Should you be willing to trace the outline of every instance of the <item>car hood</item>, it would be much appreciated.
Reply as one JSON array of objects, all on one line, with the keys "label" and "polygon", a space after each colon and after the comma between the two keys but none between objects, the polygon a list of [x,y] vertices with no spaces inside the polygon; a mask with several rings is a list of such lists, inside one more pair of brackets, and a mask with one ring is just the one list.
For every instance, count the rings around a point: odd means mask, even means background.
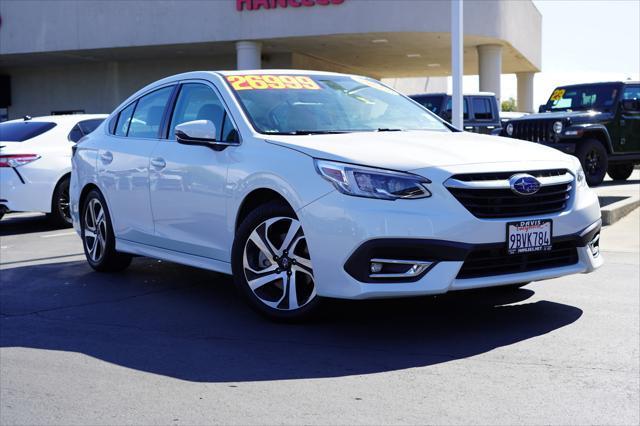
[{"label": "car hood", "polygon": [[516,121],[541,120],[539,119],[551,120],[555,119],[559,120],[568,119],[578,122],[587,120],[594,121],[610,116],[611,114],[607,112],[593,111],[560,111],[556,112],[550,112],[530,114],[513,120]]},{"label": "car hood", "polygon": [[404,132],[366,133],[361,132],[355,133],[324,135],[278,136],[270,137],[267,142],[299,151],[312,157],[356,164],[405,171],[437,166],[437,167],[457,165],[535,161],[567,161],[568,156],[556,150],[538,144],[507,138],[463,132],[411,131]]}]

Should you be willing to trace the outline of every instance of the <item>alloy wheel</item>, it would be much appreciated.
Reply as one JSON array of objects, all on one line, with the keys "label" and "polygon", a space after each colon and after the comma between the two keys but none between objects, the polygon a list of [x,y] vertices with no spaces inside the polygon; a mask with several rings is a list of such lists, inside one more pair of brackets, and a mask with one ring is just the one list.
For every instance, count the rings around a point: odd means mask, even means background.
[{"label": "alloy wheel", "polygon": [[107,227],[104,209],[101,203],[96,197],[89,201],[84,214],[84,219],[83,236],[84,242],[88,255],[93,262],[99,262],[104,255],[106,245]]},{"label": "alloy wheel", "polygon": [[284,311],[291,311],[304,307],[316,297],[316,292],[312,266],[306,241],[300,222],[293,218],[281,216],[269,219],[259,224],[251,233],[245,244],[243,252],[243,269],[248,286],[256,297],[264,304],[271,308]]},{"label": "alloy wheel", "polygon": [[65,184],[61,189],[59,193],[58,200],[58,208],[60,215],[67,223],[71,224],[72,222],[70,211],[70,205],[69,186]]},{"label": "alloy wheel", "polygon": [[591,175],[596,175],[600,172],[602,167],[601,164],[601,158],[599,154],[596,150],[591,150],[586,157],[586,166],[587,172]]}]

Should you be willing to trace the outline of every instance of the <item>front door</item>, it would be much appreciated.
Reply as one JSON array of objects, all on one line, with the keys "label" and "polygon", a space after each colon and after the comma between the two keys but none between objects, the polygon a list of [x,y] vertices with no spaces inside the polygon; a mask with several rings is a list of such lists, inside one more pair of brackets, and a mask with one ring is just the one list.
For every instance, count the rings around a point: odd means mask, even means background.
[{"label": "front door", "polygon": [[199,82],[190,82],[181,85],[171,119],[167,138],[156,146],[151,157],[150,192],[155,231],[156,245],[167,249],[228,262],[230,258],[231,235],[228,230],[226,209],[227,205],[227,170],[234,147],[216,151],[206,146],[180,144],[175,139],[174,130],[176,125],[193,120],[211,120],[217,129],[216,141],[238,142],[238,133],[213,86]]},{"label": "front door", "polygon": [[[619,108],[620,114],[620,137],[619,144],[621,152],[640,152],[640,111],[624,111],[621,104]],[[635,99],[640,101],[640,85],[626,85],[623,90],[621,99],[624,100]]]}]

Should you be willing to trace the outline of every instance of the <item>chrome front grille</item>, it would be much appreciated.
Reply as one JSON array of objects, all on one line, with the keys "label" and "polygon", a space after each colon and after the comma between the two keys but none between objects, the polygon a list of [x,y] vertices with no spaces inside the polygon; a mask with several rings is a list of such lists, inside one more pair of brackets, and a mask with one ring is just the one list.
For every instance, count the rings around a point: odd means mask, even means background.
[{"label": "chrome front grille", "polygon": [[[475,216],[479,218],[513,218],[533,216],[559,212],[565,210],[570,200],[574,177],[566,169],[554,169],[552,170],[544,170],[517,172],[461,174],[453,176],[445,182],[445,186],[463,206]],[[540,190],[533,195],[523,195],[515,193],[511,188],[509,178],[518,173],[525,173],[537,178],[541,185]]]}]

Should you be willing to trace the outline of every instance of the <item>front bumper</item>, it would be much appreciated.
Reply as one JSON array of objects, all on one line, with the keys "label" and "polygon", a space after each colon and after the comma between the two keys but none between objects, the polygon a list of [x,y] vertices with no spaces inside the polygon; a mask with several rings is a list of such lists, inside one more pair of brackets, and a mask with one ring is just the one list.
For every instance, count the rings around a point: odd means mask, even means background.
[{"label": "front bumper", "polygon": [[[443,187],[434,184],[429,187],[433,195],[428,199],[388,201],[351,197],[334,191],[297,211],[305,232],[312,260],[318,295],[328,297],[356,299],[413,296],[445,293],[449,291],[495,286],[547,279],[570,274],[591,272],[603,264],[602,254],[593,256],[588,244],[600,228],[600,209],[596,195],[587,188],[575,189],[567,208],[561,212],[525,218],[493,219],[480,219],[474,216]],[[506,245],[506,223],[517,219],[553,219],[553,242],[574,240],[577,259],[575,263],[519,272],[467,278],[458,277],[468,254],[480,247]],[[368,282],[364,268],[369,268],[371,257],[381,257],[379,253],[365,253],[367,246],[383,247],[383,257],[420,259],[433,261],[433,265],[413,280],[384,280]],[[406,248],[398,248],[398,241]]]}]

